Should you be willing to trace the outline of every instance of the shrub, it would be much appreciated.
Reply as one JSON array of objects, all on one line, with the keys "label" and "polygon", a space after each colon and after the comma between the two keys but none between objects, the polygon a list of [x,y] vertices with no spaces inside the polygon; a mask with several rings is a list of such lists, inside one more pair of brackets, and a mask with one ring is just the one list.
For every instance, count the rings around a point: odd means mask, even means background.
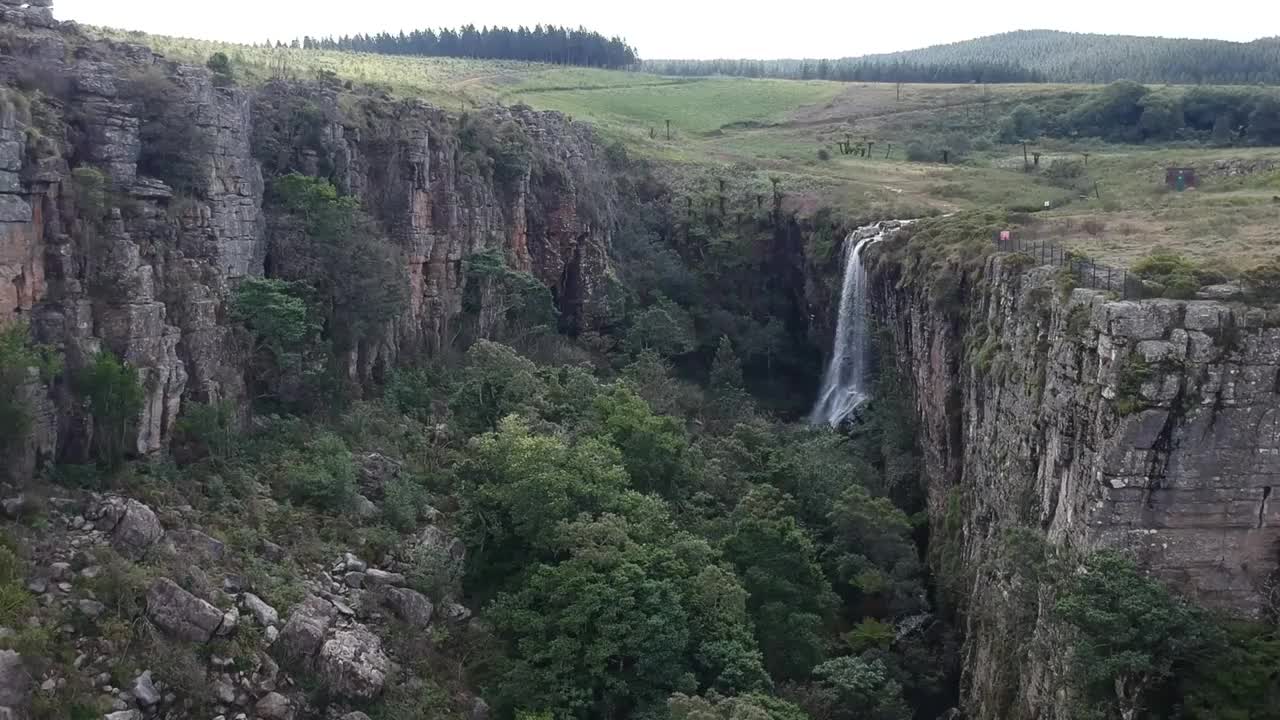
[{"label": "shrub", "polygon": [[1095,218],[1088,218],[1082,222],[1081,227],[1086,233],[1092,237],[1097,237],[1106,231],[1107,226],[1106,222]]},{"label": "shrub", "polygon": [[93,424],[92,445],[98,462],[109,467],[117,466],[130,451],[131,440],[135,432],[139,414],[143,408],[144,394],[136,370],[106,350],[99,352],[88,365],[77,372],[73,384],[78,393],[85,399]]},{"label": "shrub", "polygon": [[1039,113],[1035,108],[1025,105],[1019,105],[1007,116],[1001,119],[996,135],[998,140],[1003,143],[1015,143],[1025,141],[1032,141],[1038,138],[1040,131],[1041,118]]},{"label": "shrub", "polygon": [[1247,288],[1262,299],[1273,300],[1280,298],[1280,260],[1274,259],[1264,264],[1246,271],[1243,278]]},{"label": "shrub", "polygon": [[321,432],[306,442],[301,449],[288,453],[280,462],[277,469],[279,478],[290,500],[328,511],[336,511],[350,504],[356,493],[356,469],[351,455],[342,439],[332,433]]},{"label": "shrub", "polygon": [[831,160],[831,155],[829,151],[825,148],[820,148],[817,152],[817,156],[819,160],[825,162]]},{"label": "shrub", "polygon": [[1185,257],[1167,250],[1157,250],[1133,264],[1132,270],[1139,277],[1155,285],[1158,294],[1164,297],[1183,299],[1191,298],[1207,282],[1217,281],[1221,276],[1204,270]]},{"label": "shrub", "polygon": [[215,85],[220,86],[228,86],[234,84],[234,74],[231,62],[227,55],[222,52],[215,52],[208,59],[206,66],[213,74],[213,80]]},{"label": "shrub", "polygon": [[1085,175],[1085,167],[1081,161],[1064,159],[1059,158],[1052,161],[1044,173],[1044,177],[1054,184],[1070,188],[1074,182]]},{"label": "shrub", "polygon": [[0,546],[0,625],[8,627],[16,627],[20,625],[33,605],[33,599],[23,586],[23,575],[20,561],[12,550],[6,547]]},{"label": "shrub", "polygon": [[104,174],[96,168],[85,166],[75,168],[72,172],[72,180],[77,207],[82,216],[95,222],[101,221],[106,214],[108,206],[108,181]]},{"label": "shrub", "polygon": [[[7,460],[10,454],[26,440],[31,421],[30,409],[19,391],[29,381],[31,368],[39,368],[46,379],[56,374],[59,368],[56,356],[48,349],[32,343],[26,323],[13,323],[0,329],[0,461]],[[7,462],[0,462],[0,467],[7,467]]]}]

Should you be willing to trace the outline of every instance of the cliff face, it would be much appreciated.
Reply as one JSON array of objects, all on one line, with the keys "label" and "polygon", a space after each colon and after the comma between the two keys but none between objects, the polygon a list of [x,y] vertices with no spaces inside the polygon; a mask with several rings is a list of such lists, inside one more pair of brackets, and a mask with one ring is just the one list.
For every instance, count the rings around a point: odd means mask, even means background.
[{"label": "cliff face", "polygon": [[[0,322],[27,319],[37,339],[62,349],[72,369],[102,347],[109,348],[139,370],[147,398],[135,446],[141,454],[162,448],[185,401],[243,400],[246,342],[228,315],[228,294],[240,279],[266,271],[272,224],[263,197],[272,176],[297,171],[332,179],[339,189],[359,197],[378,230],[400,246],[410,290],[406,310],[380,338],[353,353],[350,372],[360,377],[438,350],[454,337],[449,325],[461,311],[467,256],[481,250],[503,251],[512,267],[532,273],[550,287],[567,322],[585,328],[603,313],[612,196],[590,130],[555,113],[494,109],[483,118],[489,125],[511,125],[538,150],[540,161],[499,182],[460,135],[461,120],[425,105],[377,96],[353,96],[332,84],[279,82],[254,90],[216,86],[210,71],[168,62],[144,47],[94,41],[50,20],[47,9],[4,5],[0,81],[5,93],[0,114]],[[23,471],[41,457],[75,457],[92,431],[65,387],[31,388],[40,416]],[[148,175],[153,166],[167,163],[185,169],[182,187]]]},{"label": "cliff face", "polygon": [[895,268],[882,269],[875,291],[879,313],[892,333],[900,369],[915,389],[928,476],[933,568],[961,601],[967,639],[963,694],[970,716],[978,718],[1065,718],[1068,648],[1050,617],[1054,600],[1045,586],[1009,570],[1008,530],[1015,528],[1037,529],[1051,543],[1080,553],[1103,547],[1130,548],[1150,571],[1205,605],[1245,617],[1259,617],[1268,606],[1277,570],[1280,517],[1270,495],[1280,479],[1280,316],[1277,311],[1209,301],[1111,301],[1098,291],[1078,289],[1065,296],[1055,286],[1051,268],[1028,269],[1007,256],[989,258],[983,271],[966,278],[963,302],[936,297],[933,288],[898,284]]}]

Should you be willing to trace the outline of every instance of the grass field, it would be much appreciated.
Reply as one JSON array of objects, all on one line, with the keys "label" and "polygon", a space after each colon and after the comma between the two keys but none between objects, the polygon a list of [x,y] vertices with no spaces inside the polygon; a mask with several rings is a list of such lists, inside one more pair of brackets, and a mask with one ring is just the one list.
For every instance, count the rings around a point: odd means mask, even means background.
[{"label": "grass field", "polygon": [[[999,119],[1020,103],[1073,97],[1090,89],[1072,85],[905,85],[721,78],[669,78],[643,73],[554,66],[521,62],[439,58],[414,58],[237,46],[98,29],[99,34],[150,45],[172,58],[202,64],[215,50],[229,54],[242,83],[255,84],[277,76],[312,77],[325,73],[398,95],[420,97],[449,109],[520,103],[561,112],[594,125],[606,141],[623,141],[632,153],[658,160],[681,191],[696,195],[724,179],[745,198],[764,191],[777,179],[790,207],[802,211],[830,204],[853,218],[888,213],[915,214],[993,207],[1021,210],[1052,208],[1036,215],[1041,230],[1104,261],[1125,265],[1156,247],[1173,248],[1201,261],[1237,270],[1274,258],[1280,247],[1280,149],[1110,145],[1095,141],[1044,141],[1032,149],[1043,154],[1036,172],[1024,172],[1021,146],[976,144],[961,163],[907,162],[903,146],[916,139],[950,133],[972,138],[989,136]],[[1163,183],[1166,166],[1196,166],[1203,178],[1199,191],[1167,193]],[[1055,159],[1083,160],[1089,152],[1087,173],[1068,183],[1054,183],[1045,173]],[[873,142],[869,158],[838,153],[838,141]],[[1251,164],[1260,171],[1237,177],[1214,169],[1217,162]],[[671,120],[672,138],[666,138],[666,120]]]}]

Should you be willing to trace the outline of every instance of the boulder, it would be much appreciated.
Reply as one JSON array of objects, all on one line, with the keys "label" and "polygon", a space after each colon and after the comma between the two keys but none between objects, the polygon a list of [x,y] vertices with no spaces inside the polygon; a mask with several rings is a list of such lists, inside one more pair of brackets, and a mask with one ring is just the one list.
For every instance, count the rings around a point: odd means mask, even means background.
[{"label": "boulder", "polygon": [[321,649],[325,636],[338,613],[331,602],[315,596],[308,596],[304,601],[293,608],[286,623],[272,647],[274,654],[287,666],[298,668],[309,668],[313,663],[317,653]]},{"label": "boulder", "polygon": [[358,711],[352,711],[342,716],[339,720],[371,720],[365,713]]},{"label": "boulder", "polygon": [[284,560],[287,554],[285,550],[279,545],[268,540],[262,539],[259,543],[258,550],[264,559],[273,562],[280,562]]},{"label": "boulder", "polygon": [[385,598],[386,603],[399,618],[416,627],[426,627],[432,618],[433,608],[431,601],[421,594],[413,590],[405,588],[390,588],[387,592]]},{"label": "boulder", "polygon": [[225,552],[225,546],[223,542],[196,529],[178,529],[169,532],[165,537],[175,552],[186,558],[201,562],[217,562],[223,559]]},{"label": "boulder", "polygon": [[407,583],[403,574],[389,572],[374,568],[370,568],[365,573],[364,580],[364,584],[369,587],[388,586],[403,586]]},{"label": "boulder", "polygon": [[104,720],[143,720],[143,714],[137,710],[123,710],[109,713],[104,716]]},{"label": "boulder", "polygon": [[471,611],[466,607],[459,603],[450,601],[441,604],[441,614],[447,621],[459,623],[468,620],[471,616]]},{"label": "boulder", "polygon": [[468,715],[469,720],[490,720],[491,714],[490,706],[480,697],[476,697],[473,702]]},{"label": "boulder", "polygon": [[419,556],[423,553],[428,553],[439,560],[446,561],[459,565],[465,560],[466,549],[463,542],[437,526],[427,526],[419,536],[414,551],[415,556]]},{"label": "boulder", "polygon": [[150,587],[147,594],[146,615],[153,623],[172,636],[190,641],[208,642],[224,623],[224,613],[205,601],[186,591],[168,578],[159,578]]},{"label": "boulder", "polygon": [[371,699],[377,697],[382,691],[391,664],[383,652],[378,637],[361,624],[350,629],[340,630],[324,643],[319,655],[319,671],[329,692],[350,699]]},{"label": "boulder", "polygon": [[14,520],[20,520],[27,508],[27,502],[26,497],[22,495],[17,496],[0,500],[0,506],[3,510],[3,514],[9,519]]},{"label": "boulder", "polygon": [[352,511],[357,518],[363,520],[369,520],[378,516],[379,511],[376,505],[364,495],[356,494],[353,501]]},{"label": "boulder", "polygon": [[253,593],[245,593],[242,598],[245,607],[261,626],[273,626],[279,622],[279,616],[277,610]]},{"label": "boulder", "polygon": [[161,701],[162,697],[153,682],[150,669],[139,675],[134,681],[131,687],[131,691],[135,699],[141,707],[146,708],[151,707],[157,704]]},{"label": "boulder", "polygon": [[24,717],[32,696],[32,680],[20,655],[12,650],[0,650],[0,718],[6,711],[17,717]]},{"label": "boulder", "polygon": [[146,505],[135,500],[114,496],[107,498],[90,512],[89,516],[95,520],[95,529],[110,533],[110,540],[113,547],[124,556],[132,560],[139,560],[164,535],[164,531],[154,511]]},{"label": "boulder", "polygon": [[215,632],[216,636],[223,637],[229,636],[234,633],[239,624],[240,616],[239,609],[232,607],[222,614],[223,616],[222,622]]},{"label": "boulder", "polygon": [[257,701],[254,709],[257,716],[260,720],[293,720],[293,709],[288,698],[276,692],[270,692]]},{"label": "boulder", "polygon": [[401,471],[401,464],[394,460],[380,453],[371,452],[363,455],[360,460],[360,473],[358,481],[362,494],[374,500],[379,500],[383,498],[386,485],[392,480],[398,477]]},{"label": "boulder", "polygon": [[1239,299],[1245,295],[1246,291],[1244,287],[1239,283],[1232,282],[1205,286],[1199,289],[1195,295],[1196,299],[1225,301]]},{"label": "boulder", "polygon": [[82,599],[77,602],[77,607],[80,612],[88,618],[95,619],[99,617],[105,612],[106,608],[103,603],[89,599]]}]

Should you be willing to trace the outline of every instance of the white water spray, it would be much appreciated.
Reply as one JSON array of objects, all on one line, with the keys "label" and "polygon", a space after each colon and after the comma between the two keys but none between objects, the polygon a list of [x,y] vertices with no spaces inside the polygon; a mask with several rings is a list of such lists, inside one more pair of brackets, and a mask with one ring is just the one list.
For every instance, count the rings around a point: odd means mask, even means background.
[{"label": "white water spray", "polygon": [[841,298],[831,360],[826,372],[823,384],[809,419],[811,424],[827,424],[835,428],[869,398],[869,391],[866,384],[870,355],[867,291],[867,275],[862,256],[866,247],[881,240],[905,223],[889,221],[858,228],[847,237],[844,244],[845,264]]}]

